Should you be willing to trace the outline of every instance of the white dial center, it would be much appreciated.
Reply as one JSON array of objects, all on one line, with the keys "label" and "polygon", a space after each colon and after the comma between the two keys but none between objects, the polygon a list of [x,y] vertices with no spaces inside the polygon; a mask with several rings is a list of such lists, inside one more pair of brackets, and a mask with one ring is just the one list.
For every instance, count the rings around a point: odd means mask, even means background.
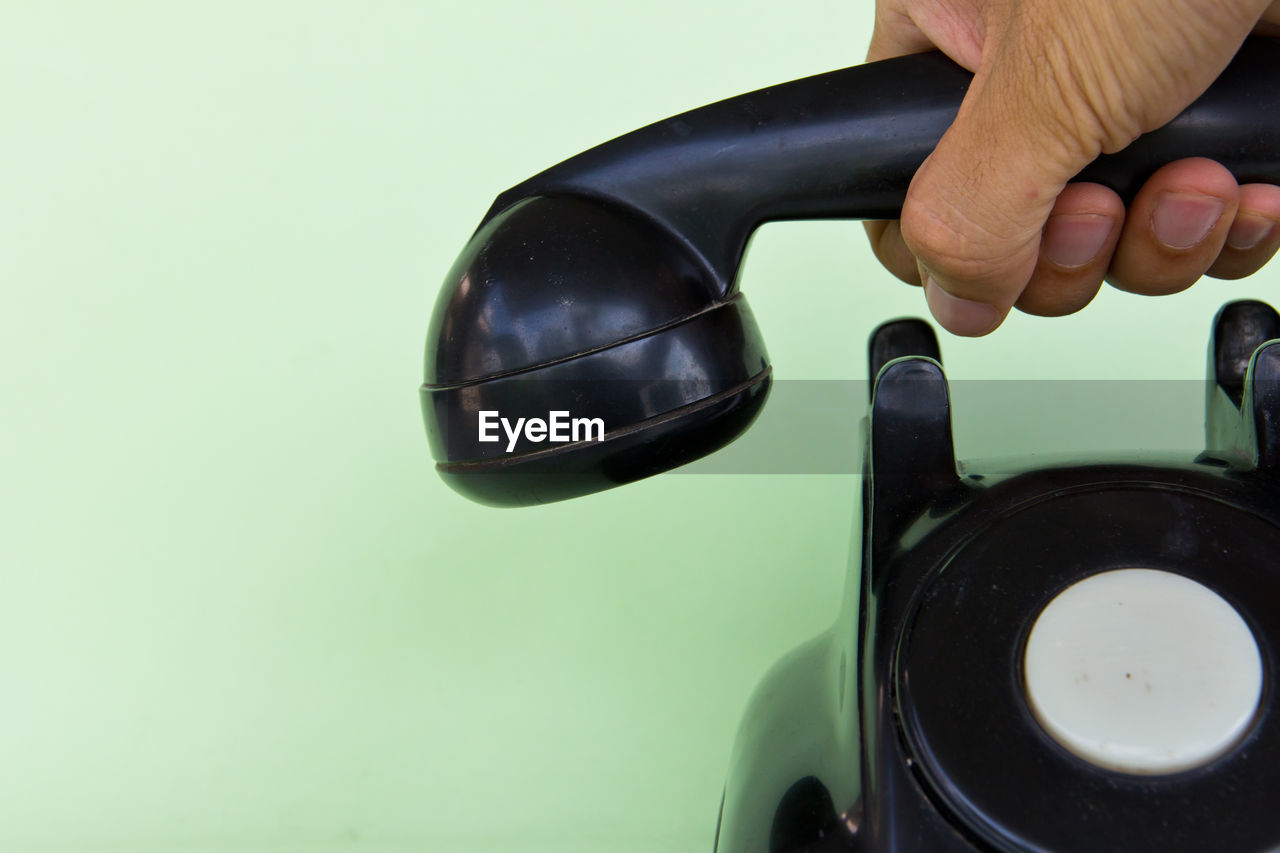
[{"label": "white dial center", "polygon": [[1257,709],[1262,689],[1261,658],[1252,632],[1232,606],[1206,586],[1172,572],[1134,568],[1104,572],[1078,582],[1054,598],[1040,614],[1028,638],[1024,661],[1027,698],[1037,720],[1056,741],[1083,759],[1102,767],[1134,774],[1174,773],[1206,763],[1230,749],[1247,729]]}]

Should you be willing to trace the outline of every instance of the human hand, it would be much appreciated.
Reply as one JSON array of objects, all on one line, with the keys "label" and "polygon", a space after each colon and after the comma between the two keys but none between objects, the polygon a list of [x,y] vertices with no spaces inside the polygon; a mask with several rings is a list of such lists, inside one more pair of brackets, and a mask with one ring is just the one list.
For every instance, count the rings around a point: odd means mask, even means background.
[{"label": "human hand", "polygon": [[923,286],[930,310],[941,325],[957,335],[980,336],[996,329],[1012,307],[1046,317],[1079,311],[1095,297],[1104,279],[1120,289],[1153,296],[1184,290],[1206,273],[1217,278],[1242,278],[1260,269],[1280,247],[1280,187],[1263,184],[1238,185],[1228,169],[1203,157],[1178,161],[1158,169],[1128,206],[1101,184],[1067,182],[1100,154],[1113,152],[1171,120],[1213,82],[1251,31],[1280,36],[1280,0],[878,0],[868,61],[939,49],[975,75],[955,121],[912,180],[899,221],[866,222],[873,249],[886,268],[905,281]]}]

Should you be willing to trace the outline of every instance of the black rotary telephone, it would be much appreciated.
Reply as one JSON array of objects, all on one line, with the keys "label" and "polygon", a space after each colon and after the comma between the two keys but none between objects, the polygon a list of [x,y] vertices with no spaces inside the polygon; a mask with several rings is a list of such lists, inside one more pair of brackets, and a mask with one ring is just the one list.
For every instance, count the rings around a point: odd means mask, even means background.
[{"label": "black rotary telephone", "polygon": [[[1227,305],[1213,321],[1209,347],[1205,451],[1193,459],[1093,461],[1048,467],[1025,461],[985,472],[957,464],[952,442],[949,392],[934,331],[923,321],[895,321],[878,327],[870,342],[872,401],[866,424],[864,496],[845,604],[834,626],[772,671],[746,713],[725,790],[715,848],[726,853],[926,853],[972,851],[1276,851],[1280,842],[1280,313],[1248,300]],[[431,319],[421,400],[430,443],[443,479],[465,496],[494,505],[529,505],[582,495],[677,467],[726,445],[748,427],[767,397],[771,367],[752,314],[735,283],[749,235],[763,221],[819,217],[894,218],[912,175],[956,115],[970,76],[938,54],[867,64],[743,95],[644,128],[576,156],[500,195],[448,275]],[[1079,174],[1131,198],[1152,171],[1169,161],[1199,155],[1224,163],[1241,182],[1280,182],[1280,42],[1251,38],[1209,91],[1172,122]]]}]

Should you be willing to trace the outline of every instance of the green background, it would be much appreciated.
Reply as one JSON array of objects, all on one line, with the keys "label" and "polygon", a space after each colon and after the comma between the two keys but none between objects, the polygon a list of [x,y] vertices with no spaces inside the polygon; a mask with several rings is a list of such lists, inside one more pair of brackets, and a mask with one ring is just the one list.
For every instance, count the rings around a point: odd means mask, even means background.
[{"label": "green background", "polygon": [[[441,278],[496,193],[551,163],[629,129],[728,95],[858,62],[870,35],[871,2],[647,2],[45,3],[0,1],[0,483],[0,849],[708,851],[735,728],[750,692],[772,660],[831,622],[841,590],[857,483],[851,476],[670,475],[554,507],[501,511],[468,504],[435,479],[415,396],[427,317]],[[855,223],[789,223],[765,227],[756,237],[743,279],[781,379],[862,378],[866,334],[883,318],[923,312],[922,296],[878,269]],[[1055,321],[1016,316],[988,340],[943,342],[952,378],[1199,378],[1211,314],[1226,297],[1275,295],[1280,266],[1242,283],[1204,282],[1184,295],[1152,301],[1107,290],[1081,315]],[[1088,442],[1097,414],[1033,426],[970,408],[956,390],[960,456]],[[1157,414],[1174,441],[1193,447],[1200,417],[1194,406]]]}]

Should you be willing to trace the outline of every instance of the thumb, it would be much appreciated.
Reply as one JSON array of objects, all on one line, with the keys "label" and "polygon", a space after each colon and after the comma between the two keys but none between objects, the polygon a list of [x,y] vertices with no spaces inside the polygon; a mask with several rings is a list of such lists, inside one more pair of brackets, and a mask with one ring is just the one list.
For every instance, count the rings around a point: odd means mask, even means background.
[{"label": "thumb", "polygon": [[1046,71],[1021,58],[1004,61],[1000,56],[985,56],[953,124],[915,175],[904,201],[901,219],[902,239],[917,260],[930,309],[939,323],[954,334],[976,336],[993,331],[1003,320],[1029,282],[1036,265],[1042,230],[1065,183],[1097,155],[1097,147],[1081,141],[1060,99],[1061,88],[1046,77]]}]

